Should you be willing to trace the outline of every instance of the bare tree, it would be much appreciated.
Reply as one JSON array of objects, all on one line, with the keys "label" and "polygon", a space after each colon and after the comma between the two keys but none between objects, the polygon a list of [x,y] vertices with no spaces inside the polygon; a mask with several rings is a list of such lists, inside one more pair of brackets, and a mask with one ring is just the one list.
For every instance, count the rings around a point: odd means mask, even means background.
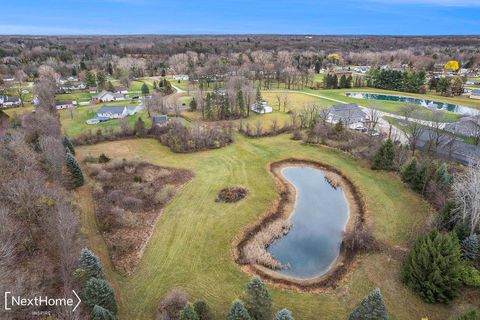
[{"label": "bare tree", "polygon": [[375,130],[381,118],[378,109],[374,108],[370,108],[369,110],[368,108],[368,122],[369,128],[368,128],[371,132]]},{"label": "bare tree", "polygon": [[444,112],[439,110],[434,110],[432,114],[429,125],[429,132],[428,130],[429,138],[429,142],[428,151],[433,151],[431,149],[433,146],[435,152],[437,149],[444,140],[446,134],[443,128],[445,119]]},{"label": "bare tree", "polygon": [[56,111],[55,98],[56,86],[54,82],[47,80],[41,80],[35,84],[34,89],[34,94],[37,100],[37,108],[42,109],[51,113],[55,113]]},{"label": "bare tree", "polygon": [[[424,132],[425,131],[425,127],[420,122],[412,120],[414,121],[406,121],[405,125],[402,129],[406,136],[411,150],[412,152],[412,156],[414,156],[416,151],[419,140]],[[415,116],[415,112],[411,114],[413,115],[411,116]]]},{"label": "bare tree", "polygon": [[455,210],[454,209],[455,218],[467,226],[471,234],[472,234],[479,230],[480,224],[480,164],[479,162],[471,164],[465,172],[457,173],[454,178],[454,182],[452,186],[452,198],[457,206]]}]

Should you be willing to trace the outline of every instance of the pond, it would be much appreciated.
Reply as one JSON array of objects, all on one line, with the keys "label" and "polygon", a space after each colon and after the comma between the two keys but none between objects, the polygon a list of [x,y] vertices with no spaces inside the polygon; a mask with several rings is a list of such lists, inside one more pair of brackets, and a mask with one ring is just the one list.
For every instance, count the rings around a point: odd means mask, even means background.
[{"label": "pond", "polygon": [[473,108],[452,104],[433,100],[417,98],[384,94],[368,93],[346,93],[346,96],[349,97],[358,99],[377,100],[386,101],[401,102],[417,104],[430,109],[435,109],[453,112],[462,114],[475,115],[480,114],[480,110]]},{"label": "pond", "polygon": [[349,205],[341,188],[334,189],[325,179],[324,173],[320,170],[309,167],[297,167],[293,166],[283,168],[281,173],[286,180],[296,188],[296,199],[295,206],[290,218],[292,223],[292,227],[286,236],[279,238],[269,246],[268,250],[282,265],[288,265],[287,269],[277,271],[281,274],[300,279],[310,279],[322,275],[327,272],[340,253],[340,248],[343,237],[343,233],[349,217]]}]

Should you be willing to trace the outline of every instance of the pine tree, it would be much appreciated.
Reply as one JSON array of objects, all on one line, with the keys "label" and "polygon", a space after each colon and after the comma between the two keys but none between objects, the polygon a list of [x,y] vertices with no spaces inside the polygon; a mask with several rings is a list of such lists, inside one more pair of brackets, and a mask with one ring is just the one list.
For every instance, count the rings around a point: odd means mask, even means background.
[{"label": "pine tree", "polygon": [[104,279],[104,270],[99,259],[98,258],[94,253],[87,248],[83,248],[81,251],[79,262],[80,267],[84,270],[85,270],[89,278],[91,277]]},{"label": "pine tree", "polygon": [[95,305],[97,305],[106,309],[110,311],[111,313],[116,314],[117,310],[117,305],[115,300],[114,291],[106,281],[102,279],[91,278],[87,281],[85,288],[83,292],[83,299],[86,304],[92,311]]},{"label": "pine tree", "polygon": [[150,91],[149,92],[149,88],[148,86],[145,82],[142,84],[141,91],[143,95],[148,95]]},{"label": "pine tree", "polygon": [[227,320],[252,320],[247,310],[243,304],[240,300],[236,300],[232,305],[230,310],[227,316]]},{"label": "pine tree", "polygon": [[112,312],[98,305],[95,305],[92,310],[91,315],[91,319],[94,320],[114,320],[116,319]]},{"label": "pine tree", "polygon": [[65,157],[66,167],[70,175],[71,180],[71,184],[70,187],[73,188],[77,188],[83,185],[84,183],[84,177],[79,165],[75,158],[71,153],[67,151],[65,155]]},{"label": "pine tree", "polygon": [[374,162],[372,166],[372,169],[379,170],[392,170],[394,167],[395,152],[393,142],[389,139],[387,139],[385,143],[380,147],[376,155],[375,154]]},{"label": "pine tree", "polygon": [[267,320],[271,319],[272,312],[271,310],[272,304],[271,297],[266,286],[258,277],[253,277],[250,282],[246,285],[245,294],[242,300],[245,302],[245,306],[248,312],[253,320]]},{"label": "pine tree", "polygon": [[404,169],[401,174],[402,181],[410,184],[413,180],[417,174],[417,162],[415,158],[413,158],[410,162]]},{"label": "pine tree", "polygon": [[472,234],[463,240],[461,244],[461,248],[463,256],[467,259],[471,261],[475,261],[479,259],[480,255],[480,239],[477,234]]},{"label": "pine tree", "polygon": [[193,306],[191,305],[193,304],[188,303],[184,308],[181,313],[180,316],[180,320],[199,320],[199,318],[195,311]]},{"label": "pine tree", "polygon": [[189,105],[190,111],[196,111],[197,109],[197,102],[195,98],[194,98],[190,101]]},{"label": "pine tree", "polygon": [[402,279],[406,285],[416,292],[428,303],[447,303],[455,297],[456,297],[462,285],[461,273],[463,269],[464,265],[461,255],[460,245],[457,237],[454,233],[442,234],[435,230],[419,238],[403,263],[402,272]]},{"label": "pine tree", "polygon": [[91,73],[88,69],[85,73],[85,82],[88,88],[89,87],[95,87],[96,85],[96,81],[95,77],[92,72]]},{"label": "pine tree", "polygon": [[291,313],[288,309],[285,308],[277,312],[273,320],[294,320],[294,319]]},{"label": "pine tree", "polygon": [[388,319],[387,312],[384,300],[379,288],[376,288],[353,310],[348,319],[351,320],[360,320],[373,319],[377,320]]},{"label": "pine tree", "polygon": [[209,308],[207,304],[203,301],[196,301],[193,305],[195,311],[198,316],[198,319],[201,320],[211,320],[214,318],[213,317]]},{"label": "pine tree", "polygon": [[436,179],[439,185],[444,189],[448,188],[452,181],[452,178],[448,171],[448,169],[446,163],[442,163],[438,168],[435,173]]},{"label": "pine tree", "polygon": [[63,140],[63,144],[65,148],[69,150],[72,155],[75,155],[75,150],[73,144],[70,139],[66,136],[64,136]]},{"label": "pine tree", "polygon": [[134,131],[136,135],[143,135],[145,132],[146,126],[145,128],[145,123],[141,117],[139,117],[135,123],[134,127]]},{"label": "pine tree", "polygon": [[412,189],[417,192],[422,194],[424,193],[427,180],[427,168],[425,165],[423,168],[419,170],[412,180],[411,185]]}]

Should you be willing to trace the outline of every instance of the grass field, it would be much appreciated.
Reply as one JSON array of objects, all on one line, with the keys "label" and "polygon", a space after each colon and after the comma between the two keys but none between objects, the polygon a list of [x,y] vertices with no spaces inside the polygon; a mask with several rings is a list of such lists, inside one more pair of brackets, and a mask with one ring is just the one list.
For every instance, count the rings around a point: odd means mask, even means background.
[{"label": "grass field", "polygon": [[[432,212],[430,207],[414,193],[406,188],[397,177],[392,174],[372,171],[364,163],[354,160],[345,154],[328,148],[307,145],[290,140],[289,134],[275,137],[255,140],[238,137],[234,144],[225,148],[191,154],[174,154],[154,140],[148,139],[120,141],[76,148],[80,158],[105,153],[112,158],[138,159],[159,165],[192,169],[196,176],[173,200],[166,208],[156,226],[151,239],[137,270],[129,277],[122,276],[112,270],[105,244],[96,226],[90,187],[85,185],[76,192],[76,198],[82,211],[82,226],[90,247],[99,255],[106,269],[108,277],[115,289],[120,309],[120,319],[153,319],[159,302],[172,287],[183,287],[190,295],[192,300],[203,299],[212,307],[216,319],[224,319],[232,301],[240,295],[249,276],[241,272],[232,259],[232,241],[244,227],[256,221],[277,196],[273,180],[267,169],[268,162],[291,157],[299,157],[318,160],[334,166],[347,174],[363,193],[367,205],[368,223],[373,225],[375,237],[391,246],[408,247],[424,227]],[[447,318],[467,305],[461,297],[449,306],[425,304],[399,281],[400,258],[383,253],[364,255],[354,270],[337,289],[316,294],[295,292],[269,287],[273,298],[275,309],[285,307],[292,310],[296,319],[345,319],[349,311],[374,287],[380,287],[386,300],[391,319],[419,319],[425,315],[431,320]],[[243,186],[249,190],[248,198],[236,204],[214,203],[215,195],[225,186]],[[469,302],[479,303],[479,297],[469,292]]]}]

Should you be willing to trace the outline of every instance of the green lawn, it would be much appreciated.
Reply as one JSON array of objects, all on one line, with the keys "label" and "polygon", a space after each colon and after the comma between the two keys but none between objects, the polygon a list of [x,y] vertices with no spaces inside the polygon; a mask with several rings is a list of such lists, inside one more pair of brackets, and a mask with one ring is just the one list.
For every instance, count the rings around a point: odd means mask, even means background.
[{"label": "green lawn", "polygon": [[[270,206],[277,195],[274,182],[266,167],[269,162],[291,157],[314,159],[334,166],[347,174],[363,193],[367,206],[368,215],[367,220],[373,225],[375,237],[388,244],[407,248],[423,229],[431,214],[431,208],[417,195],[405,187],[398,178],[392,174],[372,171],[364,163],[354,160],[344,153],[328,148],[305,145],[300,142],[291,140],[289,134],[263,139],[249,139],[237,137],[235,143],[225,148],[191,154],[174,154],[154,140],[148,139],[120,141],[76,148],[80,158],[104,153],[113,158],[139,159],[159,165],[192,169],[196,176],[173,200],[166,208],[158,222],[138,268],[131,276],[125,277],[112,270],[105,244],[96,226],[90,186],[83,187],[76,191],[76,198],[82,210],[82,229],[86,235],[89,245],[100,257],[106,269],[107,276],[114,286],[120,309],[119,319],[153,319],[158,305],[167,292],[174,287],[182,287],[190,294],[191,300],[204,299],[213,310],[216,319],[224,319],[232,301],[241,295],[242,289],[249,278],[232,259],[232,242],[244,227],[255,222]],[[301,293],[269,287],[273,298],[275,309],[285,307],[292,310],[296,319],[345,319],[349,311],[374,287],[380,287],[386,300],[391,319],[419,319],[425,315],[430,319],[445,319],[467,304],[461,297],[449,306],[425,304],[399,281],[400,257],[383,253],[364,255],[354,270],[337,289],[326,290],[321,293]],[[234,185],[245,186],[249,191],[247,199],[235,204],[216,203],[214,199],[220,189]],[[470,303],[479,303],[478,294],[469,294]]]},{"label": "green lawn", "polygon": [[92,94],[88,92],[84,91],[74,91],[74,92],[66,94],[57,94],[55,98],[57,99],[55,100],[73,100],[83,102],[90,101],[92,97],[93,96],[97,94]]}]

